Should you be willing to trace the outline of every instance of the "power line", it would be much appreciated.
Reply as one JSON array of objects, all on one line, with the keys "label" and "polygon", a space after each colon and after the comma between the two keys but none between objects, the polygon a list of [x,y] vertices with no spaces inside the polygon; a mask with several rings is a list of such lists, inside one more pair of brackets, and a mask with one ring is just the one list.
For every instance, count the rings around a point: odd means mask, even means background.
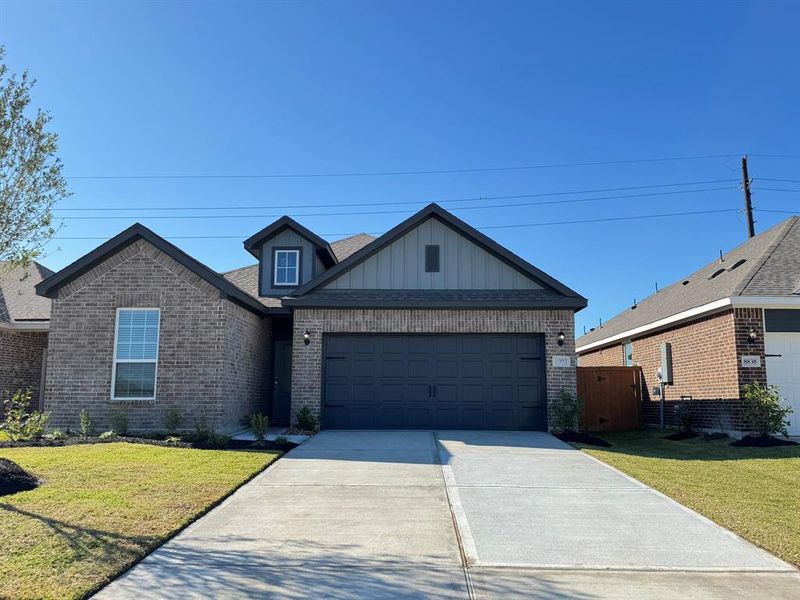
[{"label": "power line", "polygon": [[[414,201],[394,201],[326,204],[301,204],[279,205],[215,206],[205,206],[147,207],[143,206],[135,207],[74,207],[56,208],[57,211],[139,211],[206,210],[245,210],[268,209],[285,209],[345,207],[376,206],[411,205],[427,204],[430,200],[416,200]],[[438,200],[438,203],[470,202],[556,196],[650,189],[737,182],[737,179],[724,179],[647,185],[554,192],[543,192],[528,194],[497,196],[485,196]]]},{"label": "power line", "polygon": [[259,179],[282,178],[324,178],[347,177],[391,176],[447,174],[514,171],[592,166],[608,166],[612,165],[697,160],[738,157],[740,154],[718,154],[716,155],[705,155],[670,157],[642,159],[626,159],[620,160],[543,164],[518,166],[430,170],[396,171],[322,173],[268,174],[200,174],[126,175],[97,175],[67,176],[68,179],[79,180],[135,180],[206,179]]},{"label": "power line", "polygon": [[749,153],[749,155],[753,157],[768,158],[794,159],[800,159],[800,155],[782,154],[759,154]]},{"label": "power line", "polygon": [[754,187],[756,188],[751,188],[755,191],[763,190],[764,191],[790,192],[800,192],[800,189],[789,189],[781,188],[759,187]]},{"label": "power line", "polygon": [[757,208],[753,210],[757,212],[771,213],[786,214],[790,214],[794,215],[798,214],[798,211],[785,210],[769,209],[763,209]]},{"label": "power line", "polygon": [[800,183],[800,180],[796,179],[787,179],[767,178],[760,177],[754,180],[757,181],[764,181],[781,182]]},{"label": "power line", "polygon": [[[624,221],[700,215],[728,213],[739,213],[740,209],[718,209],[711,210],[641,215],[622,217],[612,217],[566,221],[557,221],[533,223],[501,225],[476,227],[480,230],[534,227],[581,224],[617,221]],[[242,235],[208,236],[175,236],[168,239],[245,239],[249,234]],[[56,240],[107,240],[109,237],[57,237]],[[357,235],[359,233],[322,233],[318,235],[331,237]],[[372,232],[377,236],[381,233]]]},{"label": "power line", "polygon": [[[499,204],[476,206],[450,207],[451,210],[475,210],[533,206],[590,202],[604,200],[637,198],[716,191],[738,189],[734,187],[729,186],[694,190],[684,190],[615,196],[561,200]],[[207,214],[203,215],[158,215],[152,216],[122,215],[100,216],[93,215],[87,216],[74,216],[60,217],[61,220],[124,220],[142,218],[154,220],[177,219],[250,219],[276,218],[283,215],[277,214]],[[298,218],[305,217],[354,216],[392,214],[405,214],[413,212],[413,208],[392,210],[305,213],[293,214]]]}]

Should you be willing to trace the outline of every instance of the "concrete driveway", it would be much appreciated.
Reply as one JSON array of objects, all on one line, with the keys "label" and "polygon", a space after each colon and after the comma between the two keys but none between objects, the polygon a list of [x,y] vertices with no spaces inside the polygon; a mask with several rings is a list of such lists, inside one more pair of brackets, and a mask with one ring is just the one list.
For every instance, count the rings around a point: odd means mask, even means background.
[{"label": "concrete driveway", "polygon": [[99,598],[482,598],[731,598],[769,595],[773,598],[796,597],[800,576],[793,568],[673,501],[549,436],[531,432],[325,432],[306,442],[98,594]]}]

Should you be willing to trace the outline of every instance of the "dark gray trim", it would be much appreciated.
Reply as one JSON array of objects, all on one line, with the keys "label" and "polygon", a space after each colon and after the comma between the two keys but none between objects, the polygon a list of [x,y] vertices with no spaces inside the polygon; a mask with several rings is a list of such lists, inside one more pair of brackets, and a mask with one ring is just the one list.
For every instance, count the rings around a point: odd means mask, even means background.
[{"label": "dark gray trim", "polygon": [[778,332],[789,333],[800,332],[800,309],[764,309],[765,332]]},{"label": "dark gray trim", "polygon": [[286,228],[292,229],[318,247],[318,252],[323,263],[328,267],[335,265],[338,261],[328,242],[307,228],[300,224],[289,216],[284,216],[271,224],[244,241],[244,245],[245,249],[260,260],[261,247],[266,240]]},{"label": "dark gray trim", "polygon": [[269,314],[270,310],[262,305],[254,298],[247,294],[215,272],[180,249],[138,222],[63,269],[52,275],[35,286],[38,295],[55,299],[59,288],[92,269],[109,255],[122,250],[139,239],[143,239],[178,262],[190,271],[218,289],[230,300],[259,315]]},{"label": "dark gray trim", "polygon": [[[303,248],[300,246],[275,246],[271,248],[272,252],[271,261],[271,272],[270,287],[273,289],[292,289],[297,287],[301,284],[303,275],[302,268]],[[297,274],[297,284],[279,284],[275,282],[275,278],[277,265],[275,256],[278,251],[298,251]],[[260,264],[264,262],[261,260]]]},{"label": "dark gray trim", "polygon": [[579,305],[578,309],[583,308],[588,304],[587,300],[574,291],[492,240],[438,205],[432,203],[349,257],[306,284],[297,288],[291,295],[300,296],[318,288],[376,253],[428,218],[435,217],[451,228],[485,249],[504,262],[526,274],[542,284],[555,290],[568,298],[575,299]]},{"label": "dark gray trim", "polygon": [[282,299],[283,306],[297,308],[309,307],[322,308],[365,308],[372,309],[395,308],[439,308],[468,310],[473,309],[554,309],[561,308],[578,310],[586,306],[585,300],[578,298],[570,298],[546,300],[542,299],[492,299],[460,300],[430,299],[370,299],[297,297],[287,296]]}]

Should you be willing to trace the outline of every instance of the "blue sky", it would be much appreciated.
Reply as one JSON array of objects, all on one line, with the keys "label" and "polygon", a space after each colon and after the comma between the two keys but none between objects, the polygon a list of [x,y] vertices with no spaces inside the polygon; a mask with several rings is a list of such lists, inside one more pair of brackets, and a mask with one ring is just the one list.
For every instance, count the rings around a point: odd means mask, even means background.
[{"label": "blue sky", "polygon": [[[800,159],[760,155],[800,155],[800,122],[797,118],[800,4],[789,2],[341,2],[181,3],[5,2],[0,5],[0,36],[13,71],[28,68],[38,80],[33,103],[51,110],[73,196],[61,205],[64,226],[44,263],[58,270],[102,242],[68,237],[109,237],[138,220],[221,272],[254,262],[240,242],[272,220],[269,215],[288,213],[331,240],[347,233],[384,231],[430,201],[437,201],[477,227],[742,208],[738,154],[749,152],[755,208],[796,211],[800,194],[762,188],[799,189],[800,183],[762,181],[758,178],[800,180]],[[484,232],[589,298],[589,307],[577,315],[578,333],[652,293],[656,281],[665,286],[745,240],[743,215],[730,212],[645,220],[488,229]],[[301,174],[471,169],[694,156],[729,155],[724,158],[465,173],[351,177],[228,179],[78,179],[87,176]],[[704,181],[717,183],[547,197],[529,195]],[[789,214],[758,212],[757,232],[779,222]],[[531,202],[638,195],[638,197],[543,205]],[[510,200],[449,202],[458,198],[529,196]],[[231,239],[179,239],[191,236],[237,236]],[[146,207],[184,207],[188,210],[146,211]],[[648,197],[642,193],[685,191]]]}]

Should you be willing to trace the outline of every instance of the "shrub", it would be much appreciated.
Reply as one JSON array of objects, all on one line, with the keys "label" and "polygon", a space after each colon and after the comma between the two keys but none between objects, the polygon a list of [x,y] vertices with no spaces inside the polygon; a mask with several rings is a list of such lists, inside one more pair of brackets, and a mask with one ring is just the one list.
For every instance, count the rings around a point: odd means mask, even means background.
[{"label": "shrub", "polygon": [[113,432],[116,432],[118,435],[123,436],[127,434],[129,422],[127,412],[120,410],[115,410],[110,417],[110,421]]},{"label": "shrub", "polygon": [[175,436],[170,436],[165,439],[165,444],[176,446],[181,444],[183,440],[179,437]]},{"label": "shrub", "polygon": [[260,413],[253,413],[250,417],[250,427],[257,441],[263,441],[267,433],[268,425],[268,417]]},{"label": "shrub", "polygon": [[179,429],[182,423],[182,417],[179,411],[175,408],[170,408],[166,413],[164,417],[164,425],[166,430],[169,434],[174,435]]},{"label": "shrub", "polygon": [[90,415],[86,409],[82,409],[80,413],[79,418],[80,421],[79,426],[79,433],[81,437],[86,438],[90,437],[93,433],[93,426]]},{"label": "shrub", "polygon": [[200,438],[204,438],[214,434],[213,427],[210,426],[207,414],[205,407],[202,407],[197,413],[194,420],[195,432],[196,437]]},{"label": "shrub", "polygon": [[61,441],[67,439],[68,435],[59,429],[55,429],[45,436],[48,439],[55,441]]},{"label": "shrub", "polygon": [[579,398],[574,398],[568,391],[562,390],[558,400],[554,404],[552,408],[552,426],[555,431],[560,432],[566,431],[579,430],[582,411],[582,403]]},{"label": "shrub", "polygon": [[310,407],[304,406],[297,412],[297,421],[296,425],[299,430],[313,432],[317,430],[317,419],[311,412]]},{"label": "shrub", "polygon": [[276,445],[285,445],[289,443],[288,439],[285,435],[281,435],[277,437],[274,441]]},{"label": "shrub", "polygon": [[204,437],[195,441],[195,445],[202,448],[213,449],[221,449],[225,448],[230,444],[231,438],[227,435],[212,433]]},{"label": "shrub", "polygon": [[791,407],[783,406],[777,385],[763,385],[756,383],[745,385],[744,390],[745,417],[749,423],[753,432],[761,436],[766,436],[779,433],[788,438],[788,416],[792,411]]},{"label": "shrub", "polygon": [[112,440],[118,437],[119,437],[119,435],[116,431],[110,430],[111,431],[106,431],[102,433],[99,435],[99,439],[105,441]]},{"label": "shrub", "polygon": [[31,400],[31,389],[19,390],[10,396],[6,395],[3,401],[5,417],[1,427],[8,435],[12,441],[17,441],[43,437],[45,433],[50,414],[49,412],[29,411]]},{"label": "shrub", "polygon": [[691,404],[686,401],[677,402],[674,408],[676,417],[682,430],[686,432],[693,432],[695,423],[696,422],[695,417],[691,409]]}]

